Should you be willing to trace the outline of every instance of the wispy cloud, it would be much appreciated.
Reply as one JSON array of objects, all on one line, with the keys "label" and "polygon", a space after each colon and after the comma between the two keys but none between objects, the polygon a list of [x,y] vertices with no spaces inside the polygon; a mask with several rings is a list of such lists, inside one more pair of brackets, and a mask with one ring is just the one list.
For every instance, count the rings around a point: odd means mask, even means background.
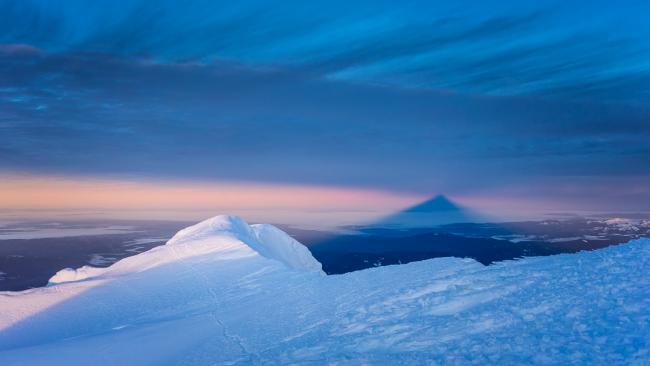
[{"label": "wispy cloud", "polygon": [[643,103],[649,98],[650,58],[650,28],[642,15],[650,11],[648,2],[629,1],[614,6],[611,2],[599,1],[589,3],[548,1],[526,2],[506,1],[497,3],[408,1],[365,4],[333,1],[318,5],[291,1],[273,4],[255,1],[242,2],[194,1],[181,3],[169,1],[96,2],[91,8],[83,1],[0,1],[0,12],[3,16],[0,42],[27,44],[53,51],[81,52],[87,51],[130,56],[148,56],[161,61],[188,61],[212,62],[217,58],[257,65],[303,66],[325,77],[417,88],[440,88],[463,93],[498,95],[537,95],[561,98],[603,100]]}]

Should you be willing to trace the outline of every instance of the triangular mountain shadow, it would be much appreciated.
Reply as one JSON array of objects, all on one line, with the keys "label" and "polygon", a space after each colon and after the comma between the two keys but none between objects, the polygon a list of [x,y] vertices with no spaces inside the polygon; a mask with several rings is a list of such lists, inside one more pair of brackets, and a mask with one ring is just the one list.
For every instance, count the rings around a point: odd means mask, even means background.
[{"label": "triangular mountain shadow", "polygon": [[473,223],[486,221],[486,218],[470,209],[462,206],[452,201],[443,195],[437,195],[437,196],[387,216],[364,226],[371,227],[396,228],[414,228],[433,227],[441,225],[459,223]]},{"label": "triangular mountain shadow", "polygon": [[416,205],[405,209],[404,208],[403,212],[429,212],[452,211],[456,211],[460,209],[459,205],[449,200],[446,196],[442,195],[438,195],[434,197]]},{"label": "triangular mountain shadow", "polygon": [[[338,274],[378,266],[405,263],[439,257],[467,257],[472,258],[486,265],[497,261],[508,260],[530,256],[541,256],[595,249],[613,244],[607,240],[558,242],[549,241],[544,238],[551,228],[535,226],[533,222],[503,222],[496,218],[479,214],[472,210],[461,206],[441,195],[430,199],[392,214],[370,223],[345,227],[348,231],[300,239],[307,244],[314,257],[321,263],[327,274]],[[556,235],[568,236],[560,231]],[[516,241],[507,238],[512,236]]]}]

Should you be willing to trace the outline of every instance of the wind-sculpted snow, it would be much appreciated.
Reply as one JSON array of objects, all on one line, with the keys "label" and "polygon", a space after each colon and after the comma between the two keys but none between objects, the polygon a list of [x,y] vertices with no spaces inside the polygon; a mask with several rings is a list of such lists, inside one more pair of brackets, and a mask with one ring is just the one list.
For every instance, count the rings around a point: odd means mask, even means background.
[{"label": "wind-sculpted snow", "polygon": [[0,365],[122,365],[377,364],[629,364],[646,365],[650,357],[650,240],[644,239],[596,251],[504,262],[486,267],[470,259],[444,258],[365,270],[336,276],[324,276],[307,250],[273,226],[250,226],[234,217],[216,217],[179,232],[168,244],[122,261],[88,276],[70,276],[71,282],[18,293],[0,294]]},{"label": "wind-sculpted snow", "polygon": [[137,255],[118,262],[106,269],[85,266],[75,270],[68,268],[61,270],[49,280],[49,284],[56,284],[118,274],[122,275],[126,273],[136,272],[182,258],[214,252],[222,252],[224,256],[242,256],[259,255],[282,262],[290,268],[309,271],[324,274],[321,264],[314,259],[307,248],[282,231],[271,225],[249,225],[240,218],[235,216],[216,216],[180,231],[167,242],[166,246],[158,247],[142,255]]},{"label": "wind-sculpted snow", "polygon": [[281,230],[272,225],[264,224],[250,225],[256,238],[261,245],[257,247],[258,252],[265,257],[272,258],[281,262],[291,268],[305,270],[325,274],[322,270],[322,265],[314,258],[306,247]]},{"label": "wind-sculpted snow", "polygon": [[303,270],[324,274],[321,264],[315,260],[308,249],[303,245],[281,230],[271,225],[265,224],[249,225],[240,218],[235,216],[218,216],[182,230],[169,240],[167,245],[177,245],[185,243],[194,243],[208,240],[212,243],[230,239],[225,237],[235,237],[262,256],[279,261],[292,269]]},{"label": "wind-sculpted snow", "polygon": [[95,277],[102,274],[105,269],[88,266],[84,266],[76,269],[66,268],[57,272],[54,276],[50,278],[48,285],[53,285],[67,282],[71,282],[84,280],[88,278]]}]

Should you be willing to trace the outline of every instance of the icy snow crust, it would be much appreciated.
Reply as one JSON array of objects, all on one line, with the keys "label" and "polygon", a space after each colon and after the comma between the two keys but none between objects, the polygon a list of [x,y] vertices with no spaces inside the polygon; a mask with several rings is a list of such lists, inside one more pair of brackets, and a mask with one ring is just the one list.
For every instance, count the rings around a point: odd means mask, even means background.
[{"label": "icy snow crust", "polygon": [[650,358],[650,238],[596,251],[512,261],[485,267],[470,259],[445,258],[371,269],[335,276],[325,276],[308,250],[277,228],[267,225],[249,225],[235,217],[219,216],[181,231],[168,244],[123,260],[105,269],[88,268],[57,273],[49,287],[27,291],[0,293],[0,365],[168,365],[331,364],[628,364],[647,365]]}]

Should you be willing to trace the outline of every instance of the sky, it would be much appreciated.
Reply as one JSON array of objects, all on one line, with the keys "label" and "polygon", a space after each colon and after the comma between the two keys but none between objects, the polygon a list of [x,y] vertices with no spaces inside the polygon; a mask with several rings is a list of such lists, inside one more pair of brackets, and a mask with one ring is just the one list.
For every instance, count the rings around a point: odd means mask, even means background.
[{"label": "sky", "polygon": [[183,1],[0,1],[0,191],[4,193],[0,205],[3,210],[101,209],[128,210],[138,207],[173,210],[256,210],[389,212],[441,193],[487,211],[647,211],[650,204],[650,10],[647,1],[492,1],[257,2]]}]

